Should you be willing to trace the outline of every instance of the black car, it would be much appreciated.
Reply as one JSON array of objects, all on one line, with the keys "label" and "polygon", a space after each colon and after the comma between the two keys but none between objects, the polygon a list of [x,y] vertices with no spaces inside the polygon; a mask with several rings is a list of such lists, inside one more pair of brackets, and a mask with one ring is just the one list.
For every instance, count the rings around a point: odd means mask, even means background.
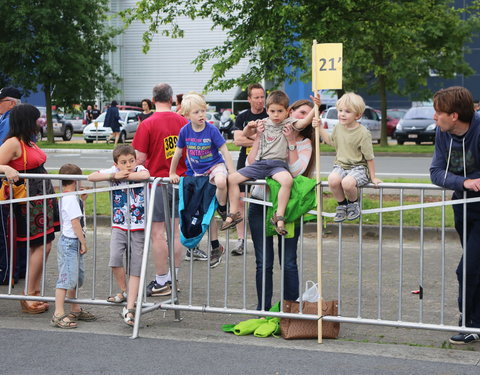
[{"label": "black car", "polygon": [[433,106],[421,106],[410,108],[404,116],[399,122],[397,126],[394,134],[398,144],[402,145],[406,142],[414,142],[417,144],[424,142],[435,142],[436,125],[433,119],[435,111]]}]

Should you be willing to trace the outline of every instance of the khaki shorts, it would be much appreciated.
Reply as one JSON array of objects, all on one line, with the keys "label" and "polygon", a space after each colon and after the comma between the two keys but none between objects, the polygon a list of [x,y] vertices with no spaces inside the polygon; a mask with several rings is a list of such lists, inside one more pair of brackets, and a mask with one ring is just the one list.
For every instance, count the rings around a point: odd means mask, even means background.
[{"label": "khaki shorts", "polygon": [[344,169],[338,165],[334,165],[332,173],[336,173],[342,177],[342,179],[349,175],[355,179],[357,183],[357,188],[365,185],[369,182],[368,171],[366,167],[362,165],[356,166],[351,169]]},{"label": "khaki shorts", "polygon": [[[109,267],[123,267],[124,265],[123,259],[126,258],[127,262],[125,269],[126,269],[126,273],[132,276],[140,276],[143,257],[143,251],[145,239],[144,232],[143,230],[129,231],[131,232],[117,228],[112,228],[112,231],[110,245],[110,254]],[[130,251],[128,251],[128,237],[130,233]],[[128,255],[125,257],[125,252]]]}]

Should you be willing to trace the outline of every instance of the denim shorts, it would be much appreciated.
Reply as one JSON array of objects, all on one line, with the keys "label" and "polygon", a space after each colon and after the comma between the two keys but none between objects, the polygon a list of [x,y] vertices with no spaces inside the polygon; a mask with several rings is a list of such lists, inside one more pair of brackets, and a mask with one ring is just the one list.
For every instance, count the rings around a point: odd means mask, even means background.
[{"label": "denim shorts", "polygon": [[61,235],[61,236],[58,242],[58,247],[57,256],[59,276],[56,284],[56,288],[69,290],[70,289],[75,289],[78,283],[78,287],[82,287],[84,280],[84,258],[83,254],[79,254],[79,250],[80,244],[78,238],[71,238]]}]

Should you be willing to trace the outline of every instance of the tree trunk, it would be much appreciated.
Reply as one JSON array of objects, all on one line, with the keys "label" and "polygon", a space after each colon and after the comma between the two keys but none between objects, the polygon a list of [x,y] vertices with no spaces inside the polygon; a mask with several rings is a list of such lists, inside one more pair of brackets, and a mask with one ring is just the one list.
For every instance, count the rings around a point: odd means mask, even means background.
[{"label": "tree trunk", "polygon": [[51,90],[50,85],[51,84],[48,83],[44,84],[44,91],[46,103],[46,107],[47,129],[47,141],[50,143],[54,143],[53,125],[52,116],[52,105]]},{"label": "tree trunk", "polygon": [[379,82],[379,90],[381,102],[381,135],[380,146],[388,146],[387,129],[387,104],[386,87],[385,76],[383,75],[378,76]]}]

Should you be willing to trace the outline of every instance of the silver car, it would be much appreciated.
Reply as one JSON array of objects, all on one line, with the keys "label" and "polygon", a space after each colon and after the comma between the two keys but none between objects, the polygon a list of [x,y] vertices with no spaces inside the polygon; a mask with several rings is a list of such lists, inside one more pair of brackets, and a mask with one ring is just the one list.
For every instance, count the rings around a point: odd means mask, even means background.
[{"label": "silver car", "polygon": [[[367,106],[359,122],[369,130],[371,134],[373,141],[380,141],[381,135],[381,122],[379,117],[376,111],[372,108]],[[334,127],[338,122],[338,115],[336,107],[330,107],[321,114],[320,120],[323,127],[330,135],[332,132]]]},{"label": "silver car", "polygon": [[[134,110],[119,110],[120,118],[120,125],[121,123],[119,142],[124,143],[128,139],[133,139],[137,130],[139,122],[138,117],[141,112]],[[87,143],[91,143],[96,140],[108,141],[112,134],[111,128],[103,126],[107,112],[104,112],[96,119],[88,125],[87,125],[83,131],[84,138]]]}]

